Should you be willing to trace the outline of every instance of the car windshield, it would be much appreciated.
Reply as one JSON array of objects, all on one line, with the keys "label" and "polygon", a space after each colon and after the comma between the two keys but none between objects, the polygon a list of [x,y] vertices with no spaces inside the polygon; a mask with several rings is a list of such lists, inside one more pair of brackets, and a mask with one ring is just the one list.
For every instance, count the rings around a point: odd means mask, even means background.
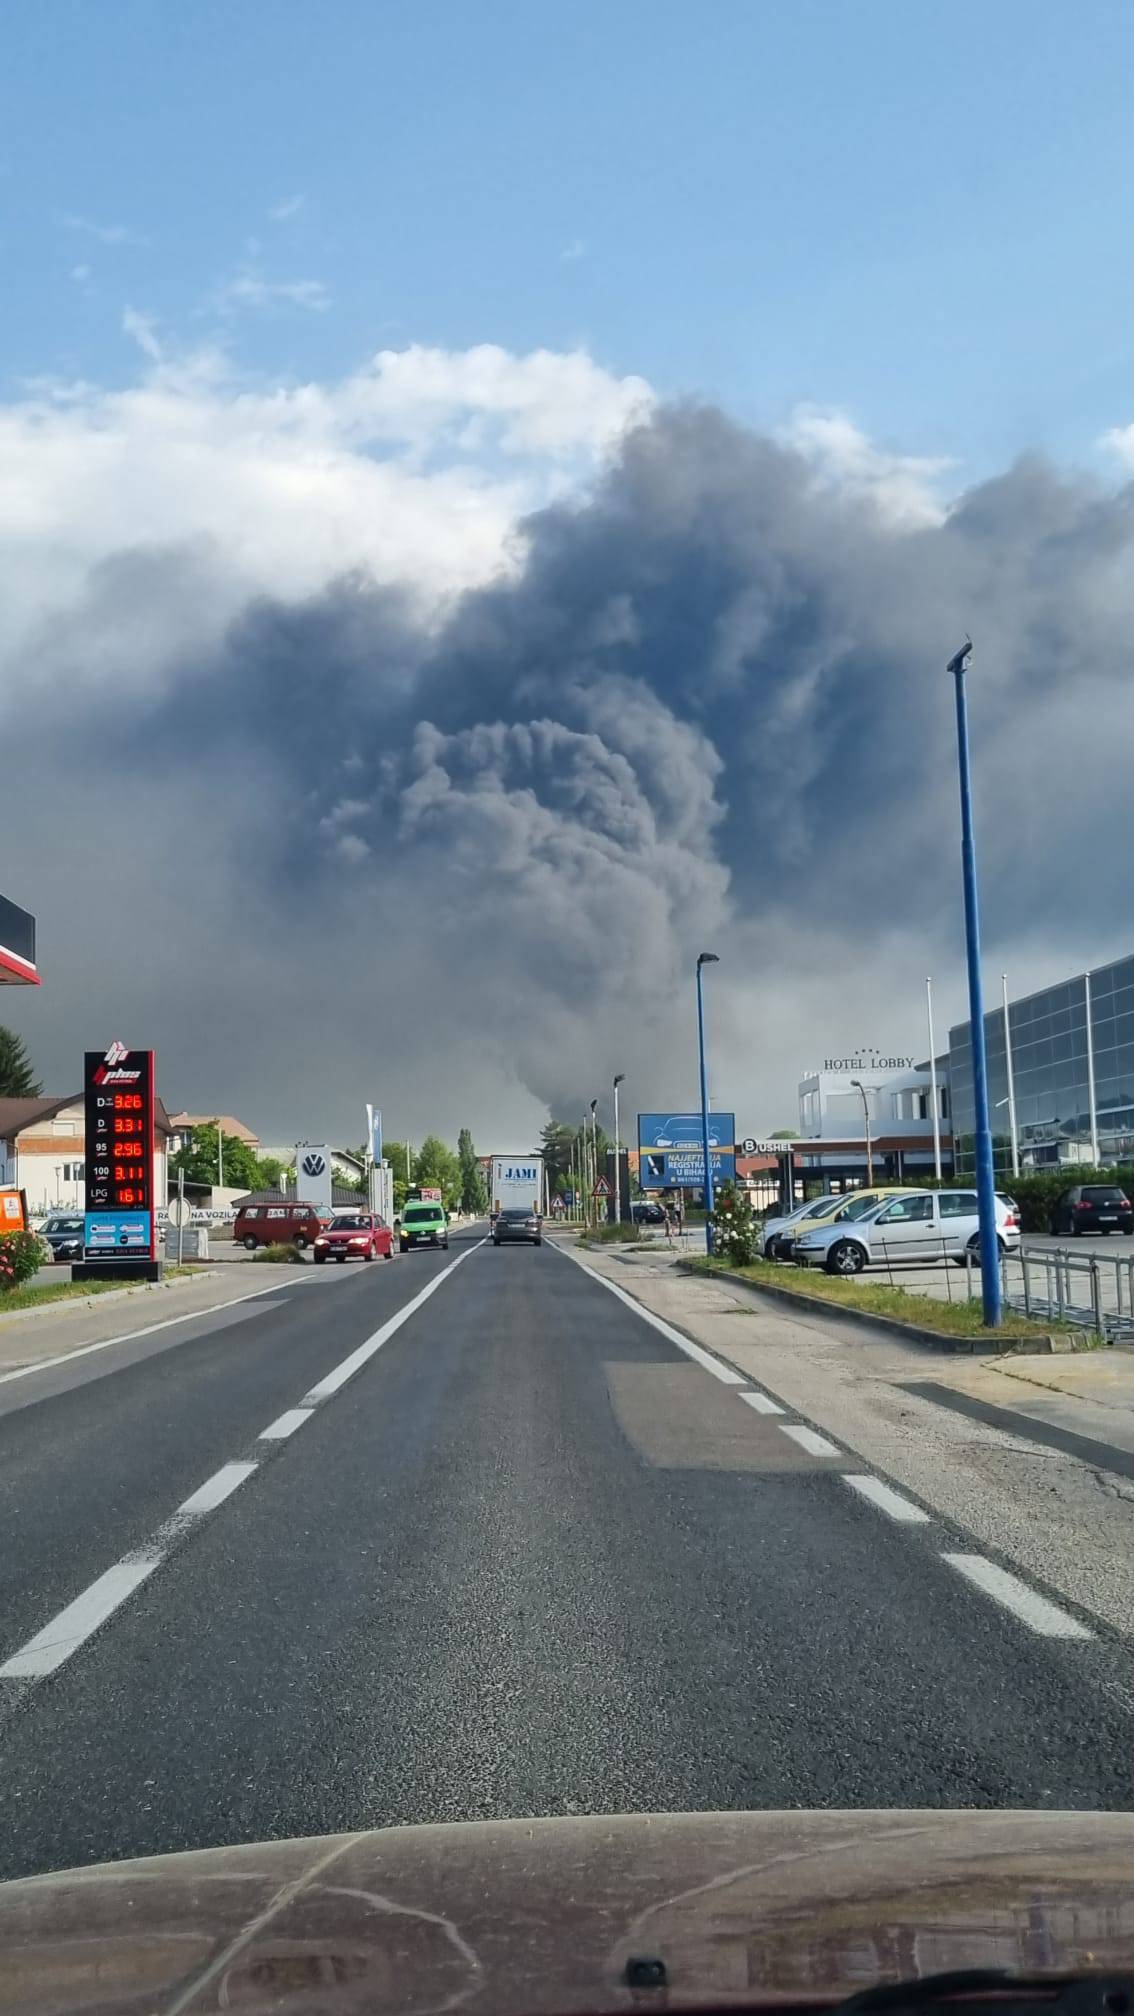
[{"label": "car windshield", "polygon": [[[1134,1963],[1134,943],[1125,842],[1134,756],[1134,270],[1134,0],[527,0],[7,0],[0,53],[0,1996],[33,2011],[224,2009],[246,2016],[647,2016],[827,2009],[883,1973],[961,1971]],[[2,1880],[62,1870],[54,1974],[37,1984]],[[222,1878],[196,1855],[237,1847]]]}]

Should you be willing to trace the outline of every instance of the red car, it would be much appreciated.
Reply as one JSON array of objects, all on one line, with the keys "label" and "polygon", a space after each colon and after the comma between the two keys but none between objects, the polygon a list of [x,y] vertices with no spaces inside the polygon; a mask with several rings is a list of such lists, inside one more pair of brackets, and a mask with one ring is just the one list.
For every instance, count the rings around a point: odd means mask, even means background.
[{"label": "red car", "polygon": [[392,1233],[380,1215],[359,1211],[347,1211],[336,1214],[315,1239],[313,1253],[315,1264],[322,1264],[332,1258],[342,1263],[351,1257],[372,1261],[378,1257],[392,1258]]}]

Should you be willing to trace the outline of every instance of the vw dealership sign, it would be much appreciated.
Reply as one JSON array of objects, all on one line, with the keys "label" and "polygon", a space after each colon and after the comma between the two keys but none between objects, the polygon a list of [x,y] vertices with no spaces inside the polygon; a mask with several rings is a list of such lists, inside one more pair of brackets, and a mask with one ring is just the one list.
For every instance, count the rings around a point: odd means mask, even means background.
[{"label": "vw dealership sign", "polygon": [[[679,1113],[669,1112],[638,1115],[639,1182],[643,1190],[666,1188],[704,1189],[705,1179],[701,1112]],[[733,1113],[709,1112],[708,1119],[709,1144],[714,1186],[735,1180],[735,1117]]]},{"label": "vw dealership sign", "polygon": [[297,1197],[327,1211],[332,1208],[332,1178],[331,1149],[329,1144],[297,1143],[296,1153]]}]

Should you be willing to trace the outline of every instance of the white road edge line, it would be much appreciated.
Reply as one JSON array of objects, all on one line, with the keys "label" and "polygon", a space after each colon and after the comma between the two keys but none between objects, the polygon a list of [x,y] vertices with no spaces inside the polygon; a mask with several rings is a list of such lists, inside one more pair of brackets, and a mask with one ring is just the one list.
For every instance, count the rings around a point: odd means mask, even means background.
[{"label": "white road edge line", "polygon": [[460,1264],[487,1242],[483,1238],[471,1246],[428,1282],[417,1295],[309,1390],[302,1398],[300,1406],[306,1409],[312,1408],[338,1391],[435,1292]]},{"label": "white road edge line", "polygon": [[552,1241],[553,1247],[576,1264],[587,1276],[601,1285],[681,1351],[724,1384],[739,1387],[745,1383],[744,1376],[718,1360],[642,1304],[618,1285],[588,1266],[572,1252]]},{"label": "white road edge line", "polygon": [[178,1521],[187,1517],[198,1517],[214,1510],[238,1489],[258,1468],[256,1461],[233,1461],[223,1465],[180,1505],[173,1516]]},{"label": "white road edge line", "polygon": [[770,1416],[781,1415],[786,1411],[783,1407],[762,1392],[754,1391],[745,1391],[740,1393],[738,1397],[760,1414]]},{"label": "white road edge line", "polygon": [[121,1560],[103,1574],[0,1667],[0,1679],[42,1678],[56,1670],[93,1632],[97,1630],[161,1562],[161,1552],[147,1552]]},{"label": "white road edge line", "polygon": [[907,1523],[929,1523],[930,1515],[881,1480],[869,1475],[843,1474],[843,1481],[849,1486],[887,1515],[897,1521]]},{"label": "white road edge line", "polygon": [[1020,1580],[981,1555],[945,1553],[941,1557],[971,1583],[1040,1635],[1073,1639],[1090,1639],[1094,1635],[1086,1626]]},{"label": "white road edge line", "polygon": [[287,1438],[311,1418],[313,1409],[298,1407],[286,1411],[264,1430],[260,1431],[259,1440],[281,1440]]},{"label": "white road edge line", "polygon": [[118,1336],[80,1347],[52,1358],[43,1360],[0,1374],[0,1385],[45,1371],[118,1344],[128,1343],[184,1322],[224,1311],[248,1301],[278,1291],[282,1287],[299,1286],[297,1279],[274,1281],[266,1287],[199,1310],[188,1311]]},{"label": "white road edge line", "polygon": [[837,1446],[806,1425],[781,1423],[779,1430],[792,1439],[805,1451],[817,1457],[838,1457],[842,1452]]}]

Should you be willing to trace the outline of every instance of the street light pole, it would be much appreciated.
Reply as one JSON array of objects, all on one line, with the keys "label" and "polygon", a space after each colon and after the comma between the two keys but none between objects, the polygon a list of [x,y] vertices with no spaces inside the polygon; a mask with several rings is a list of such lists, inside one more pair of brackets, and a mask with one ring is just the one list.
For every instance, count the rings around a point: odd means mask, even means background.
[{"label": "street light pole", "polygon": [[705,965],[719,962],[718,955],[703,953],[697,957],[696,968],[699,1056],[703,1155],[706,1253],[712,1254],[712,1236],[711,1217],[714,1206],[712,1170],[709,1139],[708,1096],[702,972]]},{"label": "street light pole", "polygon": [[969,639],[947,664],[947,671],[954,676],[961,820],[963,881],[973,1077],[975,1154],[978,1204],[983,1323],[990,1329],[1001,1326],[1001,1294],[992,1143],[989,1113],[986,1042],[980,962],[980,931],[972,805],[971,773],[965,676],[973,647]]},{"label": "street light pole", "polygon": [[873,1186],[873,1162],[871,1129],[867,1087],[857,1079],[851,1079],[852,1086],[859,1090],[863,1099],[866,1155],[867,1165],[867,1186]]},{"label": "street light pole", "polygon": [[928,1028],[930,1059],[931,1094],[933,1109],[933,1129],[935,1178],[940,1183],[942,1175],[939,1097],[935,1057],[935,1045],[932,1000],[932,979],[927,975],[926,985]]},{"label": "street light pole", "polygon": [[613,1077],[614,1128],[614,1221],[616,1226],[621,1223],[620,1141],[619,1106],[619,1086],[624,1080],[625,1074],[619,1073]]},{"label": "street light pole", "polygon": [[1014,1177],[1019,1175],[1018,1133],[1014,1087],[1014,1074],[1010,1025],[1010,1017],[1007,976],[1002,972],[1002,992],[1007,1082],[1007,1100],[1010,1129],[1012,1169]]},{"label": "street light pole", "polygon": [[597,1156],[597,1097],[590,1101],[592,1163],[592,1182],[591,1186],[594,1217],[596,1229],[598,1224],[598,1200],[595,1194],[597,1187],[599,1174]]}]

